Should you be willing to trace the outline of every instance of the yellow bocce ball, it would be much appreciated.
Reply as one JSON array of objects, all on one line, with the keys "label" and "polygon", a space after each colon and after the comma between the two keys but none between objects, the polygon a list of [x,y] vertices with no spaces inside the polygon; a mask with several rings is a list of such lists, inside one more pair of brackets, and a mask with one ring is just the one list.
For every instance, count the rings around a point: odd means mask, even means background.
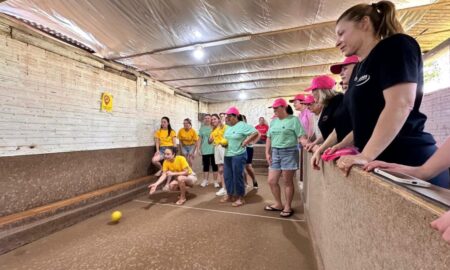
[{"label": "yellow bocce ball", "polygon": [[111,220],[114,222],[118,222],[121,218],[122,217],[122,213],[119,211],[114,211],[111,216]]}]

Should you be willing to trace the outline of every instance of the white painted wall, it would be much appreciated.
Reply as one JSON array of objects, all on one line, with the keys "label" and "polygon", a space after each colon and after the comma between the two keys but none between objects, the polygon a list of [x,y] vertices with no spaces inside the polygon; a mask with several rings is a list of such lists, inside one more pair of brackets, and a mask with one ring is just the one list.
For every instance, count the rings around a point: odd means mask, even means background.
[{"label": "white painted wall", "polygon": [[[198,128],[197,117],[199,107],[198,102],[178,95],[161,83],[148,81],[148,86],[144,86],[142,77],[135,81],[90,65],[14,39],[8,33],[0,32],[0,156],[9,156],[103,149],[146,146],[153,145],[153,133],[159,126],[160,118],[165,115],[171,118],[172,126],[177,130],[182,127],[182,120],[187,117],[192,118],[194,127]],[[114,111],[110,113],[100,112],[100,98],[103,91],[111,92],[114,97]]]},{"label": "white painted wall", "polygon": [[[216,113],[225,112],[227,108],[232,107],[230,106],[235,106],[239,109],[240,113],[246,115],[249,124],[255,125],[258,124],[258,120],[261,116],[265,117],[268,123],[270,123],[270,120],[273,115],[273,109],[267,108],[272,105],[272,104],[275,99],[254,99],[252,100],[243,100],[230,102],[218,103],[211,103],[208,107],[209,113]],[[286,101],[294,97],[285,97]]]}]

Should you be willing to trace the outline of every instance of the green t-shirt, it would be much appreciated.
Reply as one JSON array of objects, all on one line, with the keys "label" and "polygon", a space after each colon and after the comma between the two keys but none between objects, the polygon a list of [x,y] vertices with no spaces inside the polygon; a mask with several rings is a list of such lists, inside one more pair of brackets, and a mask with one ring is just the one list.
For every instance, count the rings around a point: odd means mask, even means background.
[{"label": "green t-shirt", "polygon": [[242,142],[250,135],[258,131],[254,127],[242,121],[240,121],[233,126],[229,126],[226,130],[224,136],[228,142],[228,146],[226,147],[225,156],[230,157],[240,155],[246,152],[246,148],[241,146]]},{"label": "green t-shirt", "polygon": [[297,116],[290,115],[282,120],[278,119],[280,118],[276,118],[270,123],[270,127],[267,134],[271,141],[271,147],[278,148],[284,148],[293,147],[298,145],[298,138],[306,133],[304,131],[299,121]]},{"label": "green t-shirt", "polygon": [[199,131],[199,136],[201,140],[201,151],[202,155],[205,155],[214,154],[214,146],[211,142],[211,145],[208,141],[212,130],[211,126],[202,126]]}]

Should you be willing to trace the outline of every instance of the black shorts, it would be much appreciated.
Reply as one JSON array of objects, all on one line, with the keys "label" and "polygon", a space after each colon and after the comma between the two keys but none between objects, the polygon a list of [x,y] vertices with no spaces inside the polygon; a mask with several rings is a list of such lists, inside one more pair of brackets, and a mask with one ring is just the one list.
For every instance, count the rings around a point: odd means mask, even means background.
[{"label": "black shorts", "polygon": [[253,147],[246,147],[247,155],[246,164],[252,164],[254,150]]},{"label": "black shorts", "polygon": [[215,162],[214,155],[215,154],[211,154],[207,155],[202,155],[202,158],[203,172],[208,172],[211,165],[213,173],[218,171],[218,167]]}]

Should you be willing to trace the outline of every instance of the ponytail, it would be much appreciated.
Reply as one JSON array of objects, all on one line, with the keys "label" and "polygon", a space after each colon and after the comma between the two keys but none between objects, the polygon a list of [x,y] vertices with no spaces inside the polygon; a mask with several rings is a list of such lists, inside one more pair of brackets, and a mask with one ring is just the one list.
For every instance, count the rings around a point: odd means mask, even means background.
[{"label": "ponytail", "polygon": [[342,20],[358,22],[362,20],[366,16],[369,18],[373,26],[376,37],[383,39],[391,36],[398,33],[403,33],[404,31],[401,25],[396,16],[395,6],[392,2],[388,1],[381,1],[371,4],[359,4],[352,7],[348,9],[338,18],[337,23]]},{"label": "ponytail", "polygon": [[289,105],[286,107],[286,111],[288,115],[293,115],[294,113],[293,109],[292,109],[291,105]]},{"label": "ponytail", "polygon": [[395,6],[392,2],[388,1],[380,1],[380,2],[372,4],[373,9],[378,13],[381,14],[381,20],[376,29],[375,27],[376,35],[379,37],[383,38],[391,36],[398,33],[403,33],[404,31],[400,23],[396,17],[396,13]]}]

